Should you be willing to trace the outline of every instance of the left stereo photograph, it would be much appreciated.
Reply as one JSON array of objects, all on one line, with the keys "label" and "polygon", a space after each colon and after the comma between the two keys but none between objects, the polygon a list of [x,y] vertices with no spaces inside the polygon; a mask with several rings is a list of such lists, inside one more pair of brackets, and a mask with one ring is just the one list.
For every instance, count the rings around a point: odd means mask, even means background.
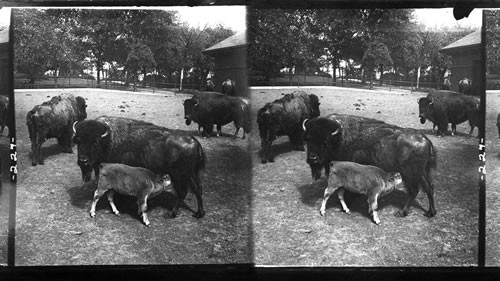
[{"label": "left stereo photograph", "polygon": [[10,183],[10,147],[9,133],[11,129],[8,122],[13,120],[9,117],[9,113],[13,114],[12,110],[9,111],[9,92],[11,92],[9,80],[9,62],[10,56],[9,39],[10,9],[2,8],[0,10],[0,266],[4,266],[8,264],[8,249],[9,225],[10,193],[14,185]]},{"label": "left stereo photograph", "polygon": [[15,109],[18,165],[15,252],[15,266],[47,265],[214,264],[251,264],[253,260],[250,221],[251,158],[248,151],[249,113],[246,66],[246,8],[242,6],[193,8],[181,7],[140,9],[130,8],[90,9],[41,9],[37,8],[13,9]]}]

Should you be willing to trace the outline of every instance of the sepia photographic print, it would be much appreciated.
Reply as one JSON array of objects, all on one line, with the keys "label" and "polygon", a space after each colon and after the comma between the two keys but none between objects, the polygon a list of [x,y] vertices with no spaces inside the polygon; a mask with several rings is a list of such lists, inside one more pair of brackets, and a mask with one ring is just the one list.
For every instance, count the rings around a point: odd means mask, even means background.
[{"label": "sepia photographic print", "polygon": [[[18,162],[19,171],[16,223],[16,265],[111,265],[154,264],[248,264],[252,262],[250,206],[251,163],[244,131],[249,132],[245,115],[248,111],[245,57],[237,57],[246,54],[245,27],[245,7],[227,7],[138,9],[44,9],[40,8],[14,9],[15,84]],[[211,21],[198,22],[194,13],[234,14],[233,18],[212,17]],[[101,166],[105,163],[127,164],[116,169]],[[197,105],[193,108],[187,107],[191,100]],[[148,169],[129,169],[130,165]],[[224,107],[234,113],[223,112]],[[215,123],[217,132],[211,129]]]},{"label": "sepia photographic print", "polygon": [[[480,47],[481,11],[473,11],[478,15],[456,22],[452,15],[452,8],[435,11],[404,9],[306,9],[294,10],[272,9],[250,9],[249,14],[249,66],[253,120],[258,123],[259,134],[251,134],[251,145],[253,160],[253,220],[255,265],[284,266],[477,266],[478,246],[478,142]],[[380,170],[367,172],[365,165],[377,166],[386,172],[399,172],[402,184]],[[340,161],[356,162],[365,166],[347,165]]]},{"label": "sepia photographic print", "polygon": [[450,4],[433,8],[381,5],[292,5],[288,8],[249,0],[246,6],[203,1],[201,7],[179,6],[81,6],[0,8],[0,270],[9,271],[98,272],[106,275],[121,270],[127,278],[141,281],[145,273],[171,279],[257,279],[269,277],[322,277],[389,280],[417,273],[428,279],[427,273],[464,279],[484,269],[495,271],[500,264],[499,230],[500,136],[500,12],[496,9],[454,7]]}]

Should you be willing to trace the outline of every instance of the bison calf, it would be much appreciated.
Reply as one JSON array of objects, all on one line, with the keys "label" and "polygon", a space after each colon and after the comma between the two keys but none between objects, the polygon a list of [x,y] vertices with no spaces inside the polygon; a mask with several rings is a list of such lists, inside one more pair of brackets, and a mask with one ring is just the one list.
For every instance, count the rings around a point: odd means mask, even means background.
[{"label": "bison calf", "polygon": [[95,210],[98,200],[107,192],[108,200],[114,213],[120,215],[113,201],[113,197],[115,192],[126,195],[134,196],[137,198],[138,210],[138,214],[146,226],[150,225],[146,212],[147,208],[147,198],[155,196],[163,191],[169,191],[175,193],[172,189],[168,189],[171,183],[170,178],[166,175],[162,177],[158,176],[146,168],[138,167],[134,167],[122,164],[112,163],[100,165],[100,174],[98,180],[98,186],[94,194],[92,205],[90,211],[90,216],[95,218]]},{"label": "bison calf", "polygon": [[368,165],[363,165],[352,162],[332,162],[334,163],[328,178],[328,185],[325,190],[320,212],[323,217],[326,213],[326,203],[330,196],[338,189],[338,197],[343,209],[346,213],[351,214],[344,200],[344,194],[345,190],[359,194],[363,194],[368,196],[368,210],[376,224],[380,224],[380,220],[377,213],[378,204],[377,203],[378,198],[387,194],[395,190],[402,181],[400,172],[387,173],[380,168]]}]

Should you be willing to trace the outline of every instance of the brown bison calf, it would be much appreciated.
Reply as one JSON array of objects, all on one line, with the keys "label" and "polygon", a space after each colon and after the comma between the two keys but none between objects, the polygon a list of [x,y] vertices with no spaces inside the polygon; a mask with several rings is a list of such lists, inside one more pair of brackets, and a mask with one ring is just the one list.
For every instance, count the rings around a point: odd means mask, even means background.
[{"label": "brown bison calf", "polygon": [[380,168],[373,166],[360,164],[352,162],[333,162],[333,166],[330,174],[328,178],[328,185],[325,190],[320,212],[323,217],[326,213],[326,203],[330,196],[338,189],[338,197],[343,209],[346,213],[351,214],[344,200],[344,194],[345,190],[359,194],[364,194],[368,196],[368,209],[373,218],[374,222],[378,225],[381,223],[377,213],[378,206],[377,202],[378,198],[387,194],[395,190],[402,181],[402,178],[399,172],[387,173]]},{"label": "brown bison calf", "polygon": [[96,205],[101,196],[108,191],[107,196],[112,209],[115,214],[120,215],[113,201],[115,191],[121,194],[133,196],[137,197],[138,211],[139,215],[146,226],[150,225],[146,212],[147,208],[147,198],[155,196],[163,191],[167,191],[175,193],[170,187],[171,180],[167,175],[162,177],[155,174],[146,168],[138,167],[134,167],[122,164],[114,163],[100,164],[100,174],[98,180],[98,187],[94,194],[92,205],[90,211],[90,216],[95,218],[95,211]]}]

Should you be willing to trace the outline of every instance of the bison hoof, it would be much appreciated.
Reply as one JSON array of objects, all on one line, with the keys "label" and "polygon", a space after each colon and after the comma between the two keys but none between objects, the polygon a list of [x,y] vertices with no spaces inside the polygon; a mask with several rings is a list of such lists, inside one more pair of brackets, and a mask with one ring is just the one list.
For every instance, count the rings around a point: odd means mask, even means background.
[{"label": "bison hoof", "polygon": [[404,210],[401,210],[397,212],[396,211],[395,216],[400,217],[406,217],[408,214],[408,212]]},{"label": "bison hoof", "polygon": [[321,216],[325,216],[326,215],[326,211],[324,210],[320,210],[320,214]]},{"label": "bison hoof", "polygon": [[435,211],[430,210],[426,212],[425,211],[424,216],[429,217],[427,218],[434,217],[436,215],[436,211]]},{"label": "bison hoof", "polygon": [[349,209],[348,210],[344,210],[346,214],[350,215],[351,213]]},{"label": "bison hoof", "polygon": [[201,218],[206,214],[203,212],[199,211],[194,214],[192,216],[196,218]]},{"label": "bison hoof", "polygon": [[[266,159],[262,159],[261,162],[262,164],[266,164],[268,161]],[[36,164],[35,163],[35,165],[36,165]]]},{"label": "bison hoof", "polygon": [[90,212],[90,216],[91,218],[95,218],[95,213]]},{"label": "bison hoof", "polygon": [[37,163],[36,162],[32,162],[32,166],[37,166]]}]

